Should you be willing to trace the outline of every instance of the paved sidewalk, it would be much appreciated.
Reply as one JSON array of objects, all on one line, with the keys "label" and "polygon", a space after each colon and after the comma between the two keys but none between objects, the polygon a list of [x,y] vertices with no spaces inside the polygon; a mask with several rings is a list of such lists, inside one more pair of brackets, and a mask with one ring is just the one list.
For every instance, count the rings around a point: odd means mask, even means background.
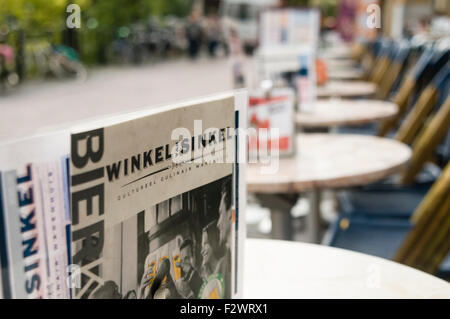
[{"label": "paved sidewalk", "polygon": [[91,71],[87,81],[81,83],[69,80],[60,82],[50,81],[39,83],[29,82],[6,96],[0,98],[0,140],[25,136],[42,129],[44,127],[64,124],[101,115],[133,110],[144,107],[170,103],[176,101],[201,96],[232,89],[232,83],[231,70],[227,59],[212,59],[203,58],[197,61],[180,60],[140,66],[110,67]]}]

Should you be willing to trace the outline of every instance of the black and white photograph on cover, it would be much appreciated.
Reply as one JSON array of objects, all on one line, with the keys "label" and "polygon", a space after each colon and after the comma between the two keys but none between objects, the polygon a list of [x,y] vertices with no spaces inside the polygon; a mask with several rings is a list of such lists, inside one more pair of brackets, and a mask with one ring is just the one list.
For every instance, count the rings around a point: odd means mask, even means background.
[{"label": "black and white photograph on cover", "polygon": [[91,291],[90,298],[145,299],[202,298],[214,299],[221,298],[231,298],[232,270],[231,244],[233,224],[232,193],[232,174],[213,182],[171,198],[145,210],[105,231],[104,260],[102,275],[105,283]]}]

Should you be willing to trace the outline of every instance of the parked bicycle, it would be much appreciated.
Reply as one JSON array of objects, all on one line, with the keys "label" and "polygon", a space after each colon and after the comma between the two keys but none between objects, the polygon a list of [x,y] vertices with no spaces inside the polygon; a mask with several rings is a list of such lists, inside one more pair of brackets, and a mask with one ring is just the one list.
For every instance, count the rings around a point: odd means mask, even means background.
[{"label": "parked bicycle", "polygon": [[0,93],[4,94],[3,93],[12,88],[18,85],[19,81],[19,77],[17,73],[14,69],[15,62],[15,58],[14,51],[12,47],[6,44],[0,44]]},{"label": "parked bicycle", "polygon": [[73,48],[63,45],[55,45],[43,40],[27,43],[26,55],[27,59],[26,64],[28,69],[28,73],[42,77],[54,77],[58,79],[69,78],[75,78],[83,81],[87,77],[87,72],[77,53]]}]

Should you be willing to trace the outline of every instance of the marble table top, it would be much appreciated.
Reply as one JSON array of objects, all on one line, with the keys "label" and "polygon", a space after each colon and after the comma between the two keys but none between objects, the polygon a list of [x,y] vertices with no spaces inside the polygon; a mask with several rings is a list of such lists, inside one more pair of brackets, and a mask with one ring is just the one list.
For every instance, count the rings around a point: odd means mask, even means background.
[{"label": "marble table top", "polygon": [[357,62],[355,60],[351,59],[325,59],[325,62],[328,70],[339,70],[351,68],[357,66]]},{"label": "marble table top", "polygon": [[310,113],[302,112],[298,112],[296,115],[296,124],[301,127],[311,128],[350,125],[361,125],[376,121],[387,119],[396,115],[398,111],[398,107],[395,103],[377,100],[352,100],[330,99],[328,100],[318,100],[314,107],[314,111]]},{"label": "marble table top", "polygon": [[325,85],[317,87],[317,97],[353,97],[370,95],[376,92],[377,87],[374,83],[363,81],[353,81],[333,80],[326,83]]},{"label": "marble table top", "polygon": [[341,69],[333,69],[329,70],[328,75],[329,78],[333,80],[356,80],[361,78],[364,74],[365,73],[361,70],[356,68],[345,68]]},{"label": "marble table top", "polygon": [[296,139],[296,153],[293,157],[280,158],[278,162],[274,159],[271,163],[252,163],[247,165],[246,171],[247,191],[257,193],[296,193],[310,190],[332,188],[347,187],[368,184],[379,180],[392,174],[400,171],[405,167],[411,156],[411,151],[408,146],[397,141],[390,139],[364,135],[342,134],[317,134],[297,134]]},{"label": "marble table top", "polygon": [[410,267],[384,259],[347,250],[318,245],[274,240],[258,239],[246,239],[244,249],[243,298],[300,298],[416,298],[450,298],[450,284],[436,277]]},{"label": "marble table top", "polygon": [[340,45],[342,46],[335,46],[320,50],[319,54],[322,58],[331,59],[341,59],[352,58],[353,54],[352,48],[349,46],[344,46]]}]

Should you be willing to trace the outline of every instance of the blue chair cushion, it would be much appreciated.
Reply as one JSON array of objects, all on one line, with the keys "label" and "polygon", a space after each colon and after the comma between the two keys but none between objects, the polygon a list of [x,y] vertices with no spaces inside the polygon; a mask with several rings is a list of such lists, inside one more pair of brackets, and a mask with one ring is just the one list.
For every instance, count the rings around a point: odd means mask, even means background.
[{"label": "blue chair cushion", "polygon": [[342,212],[346,214],[351,214],[380,217],[409,218],[419,205],[425,196],[431,186],[431,183],[416,185],[412,187],[397,187],[386,185],[378,185],[374,190],[366,189],[353,189],[349,191],[342,191],[338,193],[339,204]]},{"label": "blue chair cushion", "polygon": [[355,134],[368,135],[372,135],[372,136],[376,135],[377,130],[377,126],[373,123],[369,123],[369,124],[354,126],[342,126],[337,128],[337,132],[343,134]]},{"label": "blue chair cushion", "polygon": [[436,275],[441,278],[446,279],[444,280],[450,281],[450,253],[449,253],[446,258],[441,265]]},{"label": "blue chair cushion", "polygon": [[341,211],[345,213],[363,213],[367,215],[371,215],[392,217],[409,218],[416,209],[440,174],[441,169],[434,165],[427,165],[417,177],[417,182],[410,186],[398,186],[397,183],[398,176],[391,176],[379,182],[351,189],[340,193],[339,196]]},{"label": "blue chair cushion", "polygon": [[[406,237],[407,234],[412,227],[411,223],[407,220],[393,219],[370,219],[358,216],[341,216],[336,222],[331,225],[325,238],[324,243],[330,246],[351,250],[387,259],[391,259]],[[348,221],[348,227],[343,228],[341,224],[347,224]]]}]

